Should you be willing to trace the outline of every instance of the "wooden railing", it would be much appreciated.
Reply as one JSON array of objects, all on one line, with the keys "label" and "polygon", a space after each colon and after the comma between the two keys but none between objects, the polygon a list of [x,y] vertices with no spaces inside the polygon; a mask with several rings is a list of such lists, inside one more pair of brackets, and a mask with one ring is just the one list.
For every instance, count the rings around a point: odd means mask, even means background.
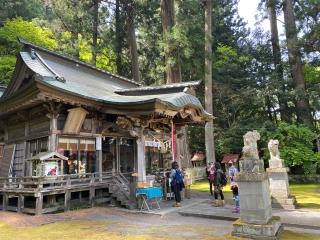
[{"label": "wooden railing", "polygon": [[54,176],[34,177],[36,176],[30,177],[16,177],[0,178],[0,191],[11,190],[15,189],[20,190],[39,190],[43,189],[44,190],[64,188],[71,188],[81,186],[96,184],[111,183],[113,180],[114,176],[112,172],[105,172],[101,173],[87,173],[64,175]]}]

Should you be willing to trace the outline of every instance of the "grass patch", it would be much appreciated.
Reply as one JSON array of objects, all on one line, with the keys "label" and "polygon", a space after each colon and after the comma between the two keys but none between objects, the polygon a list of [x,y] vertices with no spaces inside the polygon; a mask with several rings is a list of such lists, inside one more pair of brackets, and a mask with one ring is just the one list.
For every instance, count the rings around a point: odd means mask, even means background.
[{"label": "grass patch", "polygon": [[[91,239],[100,240],[174,240],[187,239],[184,237],[175,236],[172,226],[163,226],[152,231],[152,227],[150,233],[145,233],[143,229],[141,234],[137,234],[125,233],[127,226],[120,223],[120,229],[110,231],[108,228],[109,224],[114,224],[114,222],[102,221],[66,221],[34,227],[26,227],[16,228],[0,222],[0,239],[11,240],[21,239],[26,240],[80,240],[93,240]],[[243,238],[234,237],[229,234],[222,236],[215,236],[215,231],[211,232],[206,228],[205,230],[201,228],[196,228],[192,231],[195,235],[201,237],[198,239],[215,240],[239,240]],[[289,231],[284,231],[281,236],[281,240],[296,240],[300,239],[309,240],[320,240],[320,236]],[[178,227],[178,231],[184,230],[185,227],[189,229],[185,231],[190,231],[190,226],[187,225]],[[162,232],[163,237],[159,237],[159,232]],[[156,235],[151,233],[154,231]]]},{"label": "grass patch", "polygon": [[122,240],[126,239],[139,240],[163,240],[169,238],[161,238],[140,234],[124,234],[120,232],[107,231],[107,227],[109,223],[106,221],[65,221],[57,223],[34,227],[30,227],[16,228],[10,226],[6,224],[0,223],[0,239],[11,240],[21,239],[26,240],[74,240],[72,239],[79,240],[90,240],[94,239],[101,240]]},{"label": "grass patch", "polygon": [[320,211],[320,184],[290,184],[290,189],[291,195],[295,196],[299,207],[309,209]]},{"label": "grass patch", "polygon": [[[299,207],[302,208],[313,210],[320,211],[320,184],[290,184],[289,188],[290,188],[291,195],[295,196]],[[196,191],[205,192],[209,193],[209,184],[207,180],[202,180],[204,181],[198,181],[191,185],[191,189]],[[223,192],[225,192],[227,196],[231,196],[231,192],[230,185],[228,185],[223,188]]]},{"label": "grass patch", "polygon": [[320,236],[318,235],[314,235],[302,233],[299,233],[285,230],[281,235],[281,240],[302,240],[300,239],[307,240],[320,240]]}]

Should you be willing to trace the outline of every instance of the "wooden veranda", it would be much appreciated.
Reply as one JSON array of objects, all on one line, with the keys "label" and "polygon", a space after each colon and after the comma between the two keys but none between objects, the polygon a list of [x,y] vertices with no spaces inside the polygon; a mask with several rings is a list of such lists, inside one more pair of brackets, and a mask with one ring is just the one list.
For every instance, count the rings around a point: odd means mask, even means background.
[{"label": "wooden veranda", "polygon": [[18,177],[0,178],[0,195],[2,195],[2,210],[14,211],[32,214],[38,214],[62,211],[69,211],[73,204],[86,204],[90,206],[97,204],[110,202],[113,197],[124,205],[131,203],[129,200],[129,183],[127,179],[120,174],[114,174],[111,172],[104,172],[102,173],[91,173],[64,175],[48,177]]}]

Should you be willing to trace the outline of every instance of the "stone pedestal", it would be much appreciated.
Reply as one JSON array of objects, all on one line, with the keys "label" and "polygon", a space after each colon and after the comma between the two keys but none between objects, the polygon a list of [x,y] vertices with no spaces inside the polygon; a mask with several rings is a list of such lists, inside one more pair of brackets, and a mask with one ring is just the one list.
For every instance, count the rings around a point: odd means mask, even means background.
[{"label": "stone pedestal", "polygon": [[278,208],[282,208],[291,210],[296,208],[296,201],[295,197],[291,196],[290,195],[288,178],[288,174],[286,173],[290,170],[288,168],[280,167],[274,167],[274,165],[270,165],[270,168],[267,169],[268,177],[269,175],[270,190],[272,198],[272,207]]},{"label": "stone pedestal", "polygon": [[232,235],[242,237],[257,239],[277,239],[282,230],[282,228],[279,217],[272,216],[271,201],[269,187],[268,177],[265,172],[255,173],[240,172],[236,177],[236,181],[239,187],[240,205],[240,219],[234,222]]},{"label": "stone pedestal", "polygon": [[296,209],[296,201],[294,197],[290,196],[289,188],[288,173],[289,169],[285,167],[284,161],[280,157],[280,153],[278,149],[279,145],[279,141],[275,139],[271,139],[268,143],[268,147],[270,155],[269,168],[266,170],[269,176],[270,190],[272,198],[272,206],[276,208],[292,209]]},{"label": "stone pedestal", "polygon": [[240,163],[240,172],[236,175],[235,180],[238,184],[239,188],[240,206],[240,219],[234,222],[232,235],[242,237],[257,239],[263,239],[270,240],[277,239],[283,229],[279,217],[272,216],[271,200],[269,186],[268,175],[265,173],[263,160],[259,160],[257,142],[260,138],[260,134],[256,131],[247,132],[247,133],[243,136],[244,140],[243,155],[244,159]]},{"label": "stone pedestal", "polygon": [[232,235],[245,238],[257,239],[266,240],[277,240],[283,229],[283,228],[280,222],[280,218],[278,217],[272,217],[267,224],[249,224],[244,222],[239,219],[238,220],[234,222]]}]

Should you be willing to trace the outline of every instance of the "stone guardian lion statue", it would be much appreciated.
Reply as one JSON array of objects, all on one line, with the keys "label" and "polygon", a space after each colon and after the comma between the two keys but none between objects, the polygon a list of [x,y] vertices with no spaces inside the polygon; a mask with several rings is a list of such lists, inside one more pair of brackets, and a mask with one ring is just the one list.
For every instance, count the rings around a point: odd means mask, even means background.
[{"label": "stone guardian lion statue", "polygon": [[277,140],[271,139],[268,143],[268,147],[270,154],[270,160],[280,160],[280,153],[278,148],[279,146],[279,141]]}]

